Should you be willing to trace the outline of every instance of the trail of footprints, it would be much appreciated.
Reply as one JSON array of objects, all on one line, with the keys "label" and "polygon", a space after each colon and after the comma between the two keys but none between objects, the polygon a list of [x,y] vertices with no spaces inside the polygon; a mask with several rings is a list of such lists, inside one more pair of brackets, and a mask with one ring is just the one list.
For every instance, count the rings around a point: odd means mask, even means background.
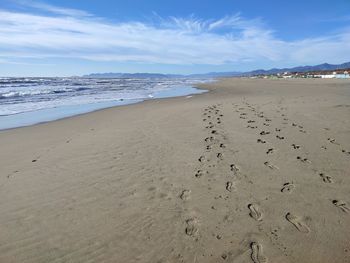
[{"label": "trail of footprints", "polygon": [[[265,151],[267,157],[274,155],[277,149],[270,146],[275,139],[288,144],[292,152],[296,154],[295,159],[303,165],[311,165],[311,161],[307,157],[302,154],[303,150],[303,146],[293,142],[289,144],[288,140],[282,132],[289,127],[303,134],[308,134],[303,125],[290,121],[284,112],[285,108],[280,107],[275,111],[280,114],[281,122],[282,126],[270,128],[274,123],[273,119],[266,116],[264,112],[243,100],[243,104],[233,104],[235,112],[239,114],[239,119],[247,124],[245,127],[252,130],[259,129],[259,123],[262,123],[261,130],[257,132],[257,136],[256,143],[263,145],[270,145]],[[216,172],[219,166],[226,165],[227,162],[224,151],[226,147],[224,130],[222,126],[223,116],[221,106],[223,106],[219,104],[209,106],[204,109],[203,116],[204,127],[208,130],[208,135],[204,140],[205,147],[203,153],[198,159],[198,168],[194,175],[197,180],[203,177],[209,178],[209,175]],[[291,211],[284,215],[284,219],[299,232],[305,234],[310,233],[310,228],[303,219],[303,216],[293,214]],[[250,242],[251,260],[255,263],[266,263],[268,260],[264,254],[262,244],[255,240]],[[230,195],[235,191],[235,181],[239,172],[239,168],[236,164],[232,163],[228,167],[232,177],[228,180],[224,180],[223,187]],[[185,222],[185,233],[189,236],[194,237],[197,241],[200,234],[198,223],[198,218],[190,217]],[[263,222],[263,216],[262,208],[256,203],[249,203],[247,206],[247,214],[254,220],[258,222]],[[292,180],[284,183],[279,191],[283,194],[292,194],[296,187]],[[344,201],[335,199],[331,202],[336,208],[345,213],[350,213],[350,208]],[[333,178],[323,172],[318,172],[319,178],[323,183],[330,184],[334,182]],[[270,170],[277,170],[280,168],[268,159],[262,164]],[[190,199],[190,190],[186,189],[181,192],[180,197],[183,201]],[[334,138],[328,138],[327,142],[342,147]],[[344,153],[350,156],[350,151],[340,149]],[[223,198],[221,195],[216,198]],[[323,145],[323,149],[328,149]],[[226,259],[227,256],[222,258]]]},{"label": "trail of footprints", "polygon": [[[207,131],[207,137],[203,138],[204,144],[204,151],[198,158],[198,168],[194,175],[197,180],[212,180],[211,175],[216,173],[216,172],[222,165],[226,165],[224,149],[226,148],[225,137],[222,130],[222,117],[224,117],[220,108],[221,105],[210,105],[204,109],[203,116],[204,127]],[[199,226],[199,219],[194,217],[189,217],[185,222],[185,233],[190,236],[196,239],[200,236]],[[222,189],[228,193],[234,192],[235,186],[233,175],[237,175],[239,169],[235,164],[231,164],[227,166],[227,171],[231,173],[231,177],[223,181]],[[189,200],[191,191],[185,188],[180,195],[180,198],[184,201]]]},{"label": "trail of footprints", "polygon": [[[258,137],[256,142],[263,145],[273,142],[272,136],[273,132],[277,133],[273,136],[279,140],[283,141],[287,139],[285,136],[281,134],[286,127],[277,127],[273,130],[268,130],[265,128],[271,126],[272,119],[266,117],[264,112],[260,111],[248,103],[244,101],[245,107],[235,104],[234,106],[235,112],[239,113],[240,116],[245,116],[245,119],[248,119],[247,124],[247,128],[259,129],[259,119],[263,121],[261,128],[263,129],[257,133]],[[311,231],[309,227],[305,222],[302,217],[289,212],[285,216],[285,218],[290,224],[294,226],[297,231],[306,234]],[[262,253],[262,245],[256,242],[251,242],[251,258],[254,263],[259,262],[266,262],[267,258]],[[262,214],[259,207],[255,204],[249,204],[248,207],[250,217],[257,221],[262,221]],[[297,153],[296,160],[304,164],[311,164],[311,161],[306,157],[301,155],[300,152],[302,146],[292,142],[291,149]],[[343,200],[333,200],[332,202],[334,206],[344,213],[350,213],[350,208]],[[295,188],[295,184],[292,182],[285,182],[280,191],[284,194],[291,194]],[[318,172],[319,175],[323,183],[329,184],[334,182],[331,176],[327,175],[322,172]],[[300,133],[307,134],[307,132],[302,125],[292,122],[291,127],[296,128]],[[267,160],[263,163],[269,169],[274,170],[279,169],[276,165]],[[288,125],[289,120],[284,113],[281,114],[282,121],[282,125]],[[272,154],[277,150],[271,146],[265,152],[267,156]],[[328,138],[327,141],[332,144],[340,146],[334,138]],[[341,151],[346,154],[350,154],[349,151],[342,149]],[[277,112],[283,112],[282,107],[277,110]],[[252,114],[248,114],[249,111]],[[252,125],[254,122],[254,128]],[[325,146],[324,149],[328,149]]]}]

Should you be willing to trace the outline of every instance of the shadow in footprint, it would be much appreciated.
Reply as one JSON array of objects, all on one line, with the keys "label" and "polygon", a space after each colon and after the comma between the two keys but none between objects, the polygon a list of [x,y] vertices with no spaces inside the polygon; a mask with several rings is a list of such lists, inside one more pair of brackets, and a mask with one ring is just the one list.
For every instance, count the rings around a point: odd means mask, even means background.
[{"label": "shadow in footprint", "polygon": [[292,145],[293,149],[299,149],[300,147],[301,146],[293,143]]},{"label": "shadow in footprint", "polygon": [[250,211],[249,215],[254,219],[257,221],[261,221],[262,219],[262,214],[259,210],[258,206],[254,204],[250,204],[249,203],[248,208]]},{"label": "shadow in footprint", "polygon": [[204,174],[202,170],[197,170],[196,174],[195,175],[196,178],[199,178],[203,176]]},{"label": "shadow in footprint", "polygon": [[261,130],[260,135],[266,135],[270,134],[270,132],[266,131],[262,131]]},{"label": "shadow in footprint", "polygon": [[227,182],[226,183],[226,187],[225,187],[227,191],[231,192],[233,189],[233,182],[229,181]]},{"label": "shadow in footprint", "polygon": [[294,190],[295,186],[293,183],[292,183],[286,182],[288,183],[283,184],[283,186],[281,190],[282,193],[290,193]]},{"label": "shadow in footprint", "polygon": [[190,197],[190,195],[191,191],[186,189],[182,191],[180,195],[180,199],[181,199],[185,201],[189,199]]},{"label": "shadow in footprint", "polygon": [[334,144],[339,145],[334,138],[329,138],[327,139],[330,143]]},{"label": "shadow in footprint", "polygon": [[254,263],[267,263],[267,257],[265,257],[263,253],[263,249],[262,245],[256,242],[252,242],[250,245],[251,249],[251,258]]},{"label": "shadow in footprint", "polygon": [[311,163],[311,161],[306,158],[303,158],[299,156],[297,156],[297,160],[298,160],[304,163]]},{"label": "shadow in footprint", "polygon": [[323,173],[319,173],[319,175],[322,179],[324,183],[333,183],[333,181],[331,177],[326,175]]},{"label": "shadow in footprint", "polygon": [[274,152],[274,149],[273,148],[269,148],[266,153],[266,154],[270,154]]},{"label": "shadow in footprint", "polygon": [[197,236],[199,231],[197,225],[197,220],[193,218],[189,218],[191,219],[186,220],[186,225],[187,225],[185,229],[185,233],[189,236],[193,237]]},{"label": "shadow in footprint", "polygon": [[309,227],[298,217],[294,215],[289,212],[289,213],[286,214],[286,219],[292,224],[293,224],[296,229],[300,232],[305,233],[309,233],[310,231]]},{"label": "shadow in footprint", "polygon": [[280,169],[278,167],[274,165],[267,161],[263,163],[265,164],[264,165],[271,169]]},{"label": "shadow in footprint", "polygon": [[348,213],[350,212],[350,209],[344,201],[340,200],[332,200],[332,203],[337,207],[343,211],[343,212]]},{"label": "shadow in footprint", "polygon": [[237,165],[233,164],[230,165],[230,170],[232,171],[234,175],[238,175],[237,174],[239,171],[239,167],[238,169]]}]

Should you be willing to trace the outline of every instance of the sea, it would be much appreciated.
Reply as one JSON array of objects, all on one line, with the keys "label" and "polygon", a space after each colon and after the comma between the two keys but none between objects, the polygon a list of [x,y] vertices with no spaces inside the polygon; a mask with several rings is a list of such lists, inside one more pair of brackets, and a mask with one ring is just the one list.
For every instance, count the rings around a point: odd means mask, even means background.
[{"label": "sea", "polygon": [[141,102],[145,100],[170,97],[185,96],[206,92],[205,90],[196,88],[197,84],[213,81],[209,79],[177,78],[110,78],[106,79],[96,78],[60,78],[0,78],[0,130],[26,126],[55,120],[89,112],[105,108]]}]

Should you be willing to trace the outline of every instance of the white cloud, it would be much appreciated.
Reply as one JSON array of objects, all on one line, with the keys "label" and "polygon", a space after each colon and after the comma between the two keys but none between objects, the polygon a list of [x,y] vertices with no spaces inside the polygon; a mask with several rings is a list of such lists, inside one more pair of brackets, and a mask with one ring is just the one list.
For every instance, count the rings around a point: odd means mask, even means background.
[{"label": "white cloud", "polygon": [[29,8],[40,10],[58,15],[69,16],[80,16],[84,17],[93,16],[93,15],[85,11],[81,10],[60,7],[48,4],[43,2],[28,0],[12,0],[16,3],[22,6],[27,7],[31,7]]},{"label": "white cloud", "polygon": [[0,58],[7,59],[36,58],[80,58],[99,61],[126,61],[148,63],[183,64],[203,64],[218,65],[251,61],[252,65],[256,62],[285,62],[298,64],[326,62],[342,62],[350,59],[349,55],[345,51],[350,49],[350,30],[346,28],[333,35],[288,42],[277,38],[271,29],[266,28],[259,19],[251,20],[244,19],[238,14],[220,19],[204,21],[194,17],[161,19],[156,23],[149,24],[140,22],[112,23],[80,10],[62,8],[41,3],[25,1],[27,6],[46,11],[46,15],[0,10]]}]

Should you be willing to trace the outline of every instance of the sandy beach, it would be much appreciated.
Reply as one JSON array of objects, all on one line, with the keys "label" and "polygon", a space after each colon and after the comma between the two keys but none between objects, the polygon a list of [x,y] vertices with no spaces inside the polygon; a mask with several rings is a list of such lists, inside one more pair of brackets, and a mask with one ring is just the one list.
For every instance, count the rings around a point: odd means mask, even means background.
[{"label": "sandy beach", "polygon": [[0,263],[85,262],[204,262],[303,263],[350,262],[350,84],[349,80],[305,79],[276,80],[254,79],[225,79],[218,82],[203,85],[209,92],[200,95],[148,101],[137,104],[111,108],[48,123],[10,130],[0,131]]}]

